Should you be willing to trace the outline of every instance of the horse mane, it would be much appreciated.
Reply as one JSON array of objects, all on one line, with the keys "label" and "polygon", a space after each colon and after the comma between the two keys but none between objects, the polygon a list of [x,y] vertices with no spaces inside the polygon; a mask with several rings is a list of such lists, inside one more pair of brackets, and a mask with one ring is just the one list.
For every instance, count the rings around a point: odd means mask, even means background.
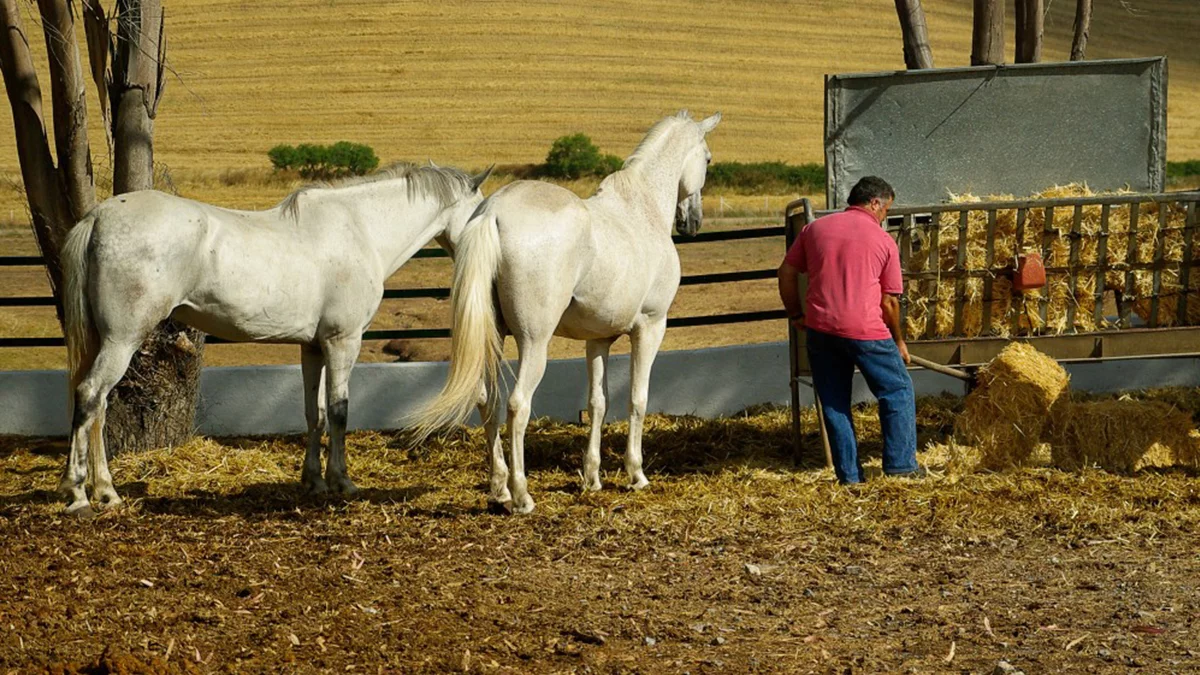
[{"label": "horse mane", "polygon": [[638,163],[662,144],[672,131],[680,127],[682,123],[693,121],[688,112],[684,110],[673,116],[666,117],[658,122],[650,129],[631,155],[625,160],[623,168],[630,168]]},{"label": "horse mane", "polygon": [[418,165],[407,162],[399,162],[369,175],[350,177],[334,181],[318,181],[301,186],[288,195],[277,205],[284,215],[298,222],[299,218],[299,200],[301,195],[313,190],[334,190],[390,180],[405,179],[409,200],[421,196],[432,196],[444,204],[452,202],[465,190],[470,190],[471,178],[465,171],[452,167],[440,167],[429,165]]}]

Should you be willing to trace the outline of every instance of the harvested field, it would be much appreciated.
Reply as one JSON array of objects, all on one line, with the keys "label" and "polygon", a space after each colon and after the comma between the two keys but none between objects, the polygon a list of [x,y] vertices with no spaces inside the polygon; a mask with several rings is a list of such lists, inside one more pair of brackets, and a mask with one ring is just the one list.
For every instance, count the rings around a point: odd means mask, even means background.
[{"label": "harvested field", "polygon": [[[539,511],[521,519],[484,513],[484,462],[477,433],[459,434],[414,452],[400,435],[358,432],[349,438],[350,468],[364,492],[352,501],[302,499],[295,484],[304,444],[300,438],[199,440],[180,450],[117,458],[113,470],[129,507],[84,523],[60,518],[51,494],[62,464],[62,441],[0,441],[0,533],[7,548],[0,560],[0,664],[20,672],[82,672],[91,664],[137,672],[733,672],[991,672],[1000,659],[1032,672],[1183,672],[1200,668],[1200,560],[1195,553],[1200,524],[1200,484],[1195,473],[1157,469],[1129,477],[1041,468],[915,482],[877,479],[854,491],[835,486],[829,473],[791,460],[787,412],[767,410],[721,422],[656,416],[647,421],[646,446],[651,488],[635,495],[616,488],[624,425],[612,424],[605,442],[605,492],[580,494],[577,474],[586,428],[538,423],[529,435],[528,458]],[[944,440],[962,403],[948,398],[920,402],[921,443]],[[855,412],[865,450],[877,475],[879,439],[873,408]],[[1159,400],[1195,401],[1194,391],[1141,395]]]}]

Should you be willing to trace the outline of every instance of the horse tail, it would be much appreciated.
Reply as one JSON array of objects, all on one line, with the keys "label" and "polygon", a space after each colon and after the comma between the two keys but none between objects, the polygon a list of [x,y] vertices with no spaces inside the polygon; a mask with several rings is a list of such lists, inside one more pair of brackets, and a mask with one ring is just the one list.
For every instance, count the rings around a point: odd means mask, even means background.
[{"label": "horse tail", "polygon": [[497,219],[493,211],[485,207],[467,226],[456,248],[451,296],[452,326],[451,355],[447,382],[434,400],[414,416],[413,421],[419,439],[424,439],[439,429],[464,423],[480,399],[480,383],[490,391],[499,384],[499,366],[503,357],[503,342],[499,329],[493,290],[501,256],[501,251]]},{"label": "horse tail", "polygon": [[64,287],[62,298],[71,392],[69,399],[73,402],[75,389],[92,363],[98,350],[98,337],[92,320],[88,297],[88,277],[89,273],[88,252],[96,220],[92,214],[88,214],[69,231],[61,253]]}]

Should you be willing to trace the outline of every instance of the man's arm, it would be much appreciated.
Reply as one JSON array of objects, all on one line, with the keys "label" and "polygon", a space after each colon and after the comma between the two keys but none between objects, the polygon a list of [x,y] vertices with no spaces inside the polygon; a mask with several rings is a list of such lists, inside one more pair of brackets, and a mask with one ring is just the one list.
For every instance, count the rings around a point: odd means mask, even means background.
[{"label": "man's arm", "polygon": [[900,319],[900,307],[899,296],[885,293],[882,298],[881,305],[883,318],[896,344],[905,363],[910,365],[911,359],[903,335],[903,331]]},{"label": "man's arm", "polygon": [[804,318],[801,299],[799,294],[798,276],[801,272],[785,260],[778,269],[778,278],[779,294],[790,322],[797,330],[804,330]]}]

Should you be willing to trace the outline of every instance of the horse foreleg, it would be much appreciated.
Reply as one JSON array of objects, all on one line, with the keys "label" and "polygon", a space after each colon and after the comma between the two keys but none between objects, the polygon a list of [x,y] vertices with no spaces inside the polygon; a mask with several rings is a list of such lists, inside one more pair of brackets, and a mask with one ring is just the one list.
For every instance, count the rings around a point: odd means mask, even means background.
[{"label": "horse foreleg", "polygon": [[348,385],[351,371],[359,352],[361,338],[357,335],[352,338],[344,338],[322,342],[322,349],[325,359],[327,410],[329,433],[329,448],[326,466],[326,480],[329,489],[337,493],[350,494],[357,492],[357,488],[348,476],[345,453],[345,438],[348,416]]},{"label": "horse foreleg", "polygon": [[520,361],[518,372],[508,403],[508,429],[510,437],[510,467],[509,486],[512,497],[513,511],[517,513],[528,513],[533,511],[535,503],[528,492],[524,461],[524,437],[531,412],[531,399],[544,374],[546,365],[549,335],[535,340],[517,338]]},{"label": "horse foreleg", "polygon": [[588,444],[583,467],[583,489],[588,492],[602,489],[600,474],[601,454],[601,433],[607,410],[607,378],[606,367],[612,340],[588,340],[587,345],[587,360],[589,383],[588,413],[590,420],[590,430]]},{"label": "horse foreleg", "polygon": [[486,386],[481,384],[480,401],[478,408],[485,432],[485,441],[488,447],[490,460],[489,475],[489,492],[488,501],[490,510],[508,504],[512,498],[508,486],[509,470],[504,455],[500,432],[500,388],[498,384],[489,391]]},{"label": "horse foreleg", "polygon": [[644,419],[648,400],[648,392],[651,369],[665,332],[666,324],[664,319],[640,325],[631,334],[631,394],[629,418],[629,432],[625,460],[625,468],[630,480],[630,487],[636,491],[648,486],[648,482],[643,471],[643,461],[641,445]]},{"label": "horse foreleg", "polygon": [[326,492],[328,487],[322,475],[321,454],[326,412],[326,404],[322,392],[324,357],[318,345],[302,345],[301,350],[305,411],[308,433],[308,442],[301,477],[302,486],[310,493],[317,494]]}]

